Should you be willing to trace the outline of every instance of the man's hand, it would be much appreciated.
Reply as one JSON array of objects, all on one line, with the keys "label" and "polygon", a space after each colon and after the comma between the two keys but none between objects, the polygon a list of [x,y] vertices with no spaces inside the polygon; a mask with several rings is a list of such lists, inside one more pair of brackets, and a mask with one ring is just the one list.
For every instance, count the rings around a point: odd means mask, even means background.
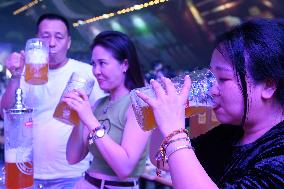
[{"label": "man's hand", "polygon": [[8,57],[5,62],[5,65],[7,69],[11,72],[12,76],[16,77],[21,75],[23,71],[25,59],[24,58],[24,51],[19,52],[21,53],[15,52],[14,52],[8,56]]}]

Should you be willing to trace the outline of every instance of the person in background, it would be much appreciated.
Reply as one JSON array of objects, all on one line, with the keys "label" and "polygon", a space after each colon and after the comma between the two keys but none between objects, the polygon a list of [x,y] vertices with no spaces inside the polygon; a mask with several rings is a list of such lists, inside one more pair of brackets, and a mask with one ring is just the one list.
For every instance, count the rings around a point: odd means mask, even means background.
[{"label": "person in background", "polygon": [[[150,82],[157,93],[157,99],[153,99],[143,94],[138,92],[139,96],[152,107],[159,130],[154,130],[153,137],[156,144],[161,144],[165,147],[158,153],[164,152],[168,163],[174,188],[275,188],[283,188],[284,184],[284,56],[284,20],[262,19],[254,19],[244,23],[221,36],[212,55],[210,66],[217,80],[212,89],[212,95],[215,102],[214,111],[218,119],[222,124],[203,135],[191,140],[187,139],[187,132],[184,128],[184,104],[186,103],[190,86],[190,79],[186,76],[182,92],[178,95],[171,81],[163,77],[166,91],[155,81]],[[152,158],[154,163],[154,155],[158,150],[157,145],[153,151]],[[160,136],[160,141],[157,141],[157,136]]]},{"label": "person in background", "polygon": [[54,14],[44,14],[38,19],[37,26],[37,37],[41,38],[47,41],[49,45],[49,69],[48,82],[43,85],[31,85],[25,82],[23,75],[24,63],[24,52],[19,53],[15,52],[10,55],[6,61],[6,66],[12,75],[1,101],[1,110],[10,108],[15,102],[15,91],[19,86],[23,90],[27,105],[34,108],[33,120],[34,138],[34,170],[35,186],[37,187],[65,189],[69,188],[73,188],[74,184],[82,177],[82,173],[88,168],[90,158],[87,158],[73,165],[69,165],[66,159],[66,147],[68,138],[72,130],[72,126],[63,123],[53,118],[54,111],[60,99],[64,89],[72,73],[77,72],[94,78],[96,82],[89,99],[90,103],[94,103],[97,99],[103,96],[104,92],[100,89],[96,80],[92,74],[92,67],[87,64],[67,57],[67,52],[71,44],[71,39],[68,22],[64,17]]},{"label": "person in background", "polygon": [[78,182],[75,188],[81,189],[88,188],[139,188],[138,180],[141,174],[143,173],[148,152],[147,143],[150,133],[142,131],[137,122],[132,108],[129,94],[132,89],[144,86],[144,80],[141,71],[135,47],[131,40],[125,34],[114,31],[104,31],[96,36],[92,45],[92,53],[93,73],[98,81],[100,88],[110,94],[99,100],[93,111],[86,95],[80,91],[72,91],[64,96],[63,100],[78,112],[80,118],[83,124],[78,127],[74,127],[68,142],[67,149],[67,159],[70,164],[77,163],[86,157],[89,151],[93,154],[92,164],[85,174],[85,178]]},{"label": "person in background", "polygon": [[162,60],[156,60],[152,62],[153,66],[153,70],[155,77],[156,80],[163,78],[161,77],[166,77],[171,78],[175,77],[175,73],[171,66],[166,64],[164,64]]},{"label": "person in background", "polygon": [[148,71],[145,75],[148,83],[151,79],[157,79],[157,80],[161,78],[161,77],[165,77],[172,78],[176,76],[175,72],[170,65],[166,65],[162,63],[164,62],[160,60],[156,60],[151,63],[152,67],[152,70]]}]

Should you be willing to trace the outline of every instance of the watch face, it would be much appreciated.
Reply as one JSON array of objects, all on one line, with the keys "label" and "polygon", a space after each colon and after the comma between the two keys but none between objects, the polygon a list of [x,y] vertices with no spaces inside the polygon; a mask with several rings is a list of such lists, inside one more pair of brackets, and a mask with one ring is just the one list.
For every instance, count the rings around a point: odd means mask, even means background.
[{"label": "watch face", "polygon": [[100,129],[96,131],[96,136],[99,138],[103,137],[105,133],[105,129]]}]

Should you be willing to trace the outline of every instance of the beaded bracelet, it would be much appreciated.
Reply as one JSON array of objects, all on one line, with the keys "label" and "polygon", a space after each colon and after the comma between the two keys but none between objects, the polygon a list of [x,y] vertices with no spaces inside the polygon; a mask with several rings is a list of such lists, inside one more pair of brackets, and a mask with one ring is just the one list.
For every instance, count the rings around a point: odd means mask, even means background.
[{"label": "beaded bracelet", "polygon": [[157,165],[156,174],[159,178],[161,176],[160,163],[162,162],[164,167],[164,165],[166,161],[166,146],[170,143],[170,139],[174,136],[180,133],[186,133],[189,138],[189,131],[186,129],[179,129],[177,130],[176,130],[169,134],[163,141],[156,156]]}]

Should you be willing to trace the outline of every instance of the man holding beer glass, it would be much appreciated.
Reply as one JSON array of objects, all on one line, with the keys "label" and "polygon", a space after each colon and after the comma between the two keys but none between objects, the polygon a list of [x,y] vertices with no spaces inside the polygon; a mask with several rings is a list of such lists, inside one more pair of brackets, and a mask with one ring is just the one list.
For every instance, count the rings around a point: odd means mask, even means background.
[{"label": "man holding beer glass", "polygon": [[[64,17],[54,14],[44,14],[39,19],[37,23],[37,37],[47,42],[49,49],[48,65],[49,67],[47,83],[34,85],[26,82],[23,76],[25,65],[25,52],[15,52],[10,55],[5,62],[7,69],[11,72],[12,76],[9,82],[1,101],[1,115],[3,110],[11,107],[14,103],[14,97],[15,91],[18,87],[22,87],[25,97],[26,105],[36,109],[33,116],[34,138],[34,175],[36,187],[53,188],[72,188],[75,182],[81,177],[83,172],[89,167],[89,158],[74,165],[68,165],[65,154],[67,141],[73,127],[53,118],[54,110],[59,101],[63,91],[69,78],[73,72],[79,72],[84,75],[92,77],[92,68],[90,65],[74,60],[67,57],[67,52],[71,44],[71,37],[69,31],[69,26],[67,21]],[[89,98],[91,104],[104,95],[102,91],[95,80],[95,85]]]}]

